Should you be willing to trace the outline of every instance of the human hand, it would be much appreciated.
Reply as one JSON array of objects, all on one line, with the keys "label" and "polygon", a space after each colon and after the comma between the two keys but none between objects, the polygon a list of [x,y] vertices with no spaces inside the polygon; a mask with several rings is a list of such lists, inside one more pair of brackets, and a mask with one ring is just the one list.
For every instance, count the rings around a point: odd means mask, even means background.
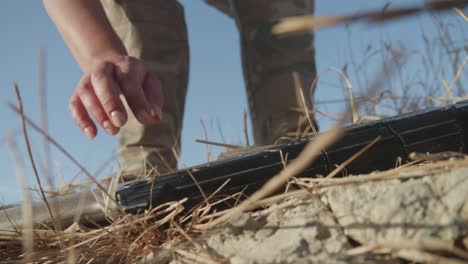
[{"label": "human hand", "polygon": [[97,134],[97,128],[95,122],[110,135],[115,135],[119,130],[128,120],[128,114],[125,108],[120,95],[122,95],[135,116],[140,123],[145,125],[160,120],[162,113],[163,97],[161,84],[143,63],[143,62],[135,58],[126,56],[116,56],[105,59],[101,59],[92,64],[91,70],[85,73],[79,82],[70,99],[69,106],[69,110],[75,123],[91,141]]}]

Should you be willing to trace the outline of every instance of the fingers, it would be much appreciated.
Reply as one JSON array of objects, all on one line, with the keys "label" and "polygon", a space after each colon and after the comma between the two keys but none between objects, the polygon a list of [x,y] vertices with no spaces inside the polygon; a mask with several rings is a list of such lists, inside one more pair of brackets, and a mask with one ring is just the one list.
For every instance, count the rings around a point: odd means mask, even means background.
[{"label": "fingers", "polygon": [[150,104],[147,99],[142,87],[146,76],[149,72],[143,64],[137,61],[131,61],[126,66],[117,68],[117,74],[120,84],[121,89],[125,97],[127,102],[133,113],[139,122],[143,124],[148,124],[156,120],[156,116],[155,111],[151,108]]},{"label": "fingers", "polygon": [[80,82],[73,97],[74,99],[74,96],[78,97],[85,111],[77,111],[78,115],[78,119],[84,120],[84,116],[83,112],[91,116],[93,120],[103,128],[107,133],[111,135],[115,135],[119,130],[109,119],[108,115],[101,104],[93,88],[91,80],[91,76],[87,75]]},{"label": "fingers", "polygon": [[159,80],[154,77],[151,73],[148,73],[145,78],[143,84],[143,91],[152,111],[151,114],[154,119],[158,120],[162,120],[162,107],[164,99],[162,90],[162,86]]},{"label": "fingers", "polygon": [[93,139],[97,133],[96,123],[100,126],[109,134],[113,135],[117,133],[120,127],[124,126],[128,119],[128,115],[121,99],[119,95],[123,94],[128,104],[138,121],[144,125],[152,122],[161,120],[162,116],[163,95],[161,84],[157,78],[153,76],[146,66],[140,60],[129,57],[119,57],[114,60],[106,61],[102,61],[94,66],[90,72],[84,75],[74,92],[71,98],[69,108],[75,123],[86,135],[89,139]]},{"label": "fingers", "polygon": [[97,65],[93,70],[91,74],[91,83],[95,94],[100,103],[100,104],[104,111],[110,119],[115,127],[122,127],[126,123],[127,119],[127,114],[125,110],[124,106],[120,98],[119,86],[115,80],[114,71],[114,65],[109,62],[104,62]]},{"label": "fingers", "polygon": [[75,123],[83,132],[87,136],[89,140],[92,140],[97,134],[97,130],[95,125],[89,116],[79,97],[77,96],[72,96],[72,97],[69,104],[69,110]]}]

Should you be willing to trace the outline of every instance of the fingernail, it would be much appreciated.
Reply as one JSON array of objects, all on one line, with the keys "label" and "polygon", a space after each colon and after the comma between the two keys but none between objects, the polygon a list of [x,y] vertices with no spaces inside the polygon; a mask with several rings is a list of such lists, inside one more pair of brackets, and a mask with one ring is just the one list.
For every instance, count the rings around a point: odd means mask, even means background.
[{"label": "fingernail", "polygon": [[154,106],[152,111],[152,115],[153,119],[156,119],[158,121],[162,120],[162,114],[163,116],[162,109],[158,106]]},{"label": "fingernail", "polygon": [[137,118],[142,122],[145,123],[149,123],[151,121],[151,117],[150,116],[146,110],[142,110],[137,114]]},{"label": "fingernail", "polygon": [[90,127],[86,127],[84,130],[84,132],[88,139],[91,140],[95,137],[94,136],[92,129]]},{"label": "fingernail", "polygon": [[104,128],[107,132],[111,133],[111,125],[110,121],[107,120],[103,122],[103,126]]},{"label": "fingernail", "polygon": [[111,118],[114,125],[118,127],[122,127],[125,123],[126,122],[125,117],[122,112],[117,111],[113,111],[111,114]]}]

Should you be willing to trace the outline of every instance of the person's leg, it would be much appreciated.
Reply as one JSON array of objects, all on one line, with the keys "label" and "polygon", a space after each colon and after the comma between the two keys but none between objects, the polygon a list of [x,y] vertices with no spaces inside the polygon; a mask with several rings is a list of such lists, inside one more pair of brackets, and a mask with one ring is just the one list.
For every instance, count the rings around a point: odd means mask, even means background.
[{"label": "person's leg", "polygon": [[315,55],[313,43],[314,37],[312,33],[290,36],[274,36],[271,32],[272,26],[284,17],[314,14],[314,0],[254,0],[250,1],[234,0],[233,2],[241,37],[241,41],[244,72],[251,116],[253,123],[254,137],[257,144],[261,145],[273,143],[281,137],[296,132],[299,127],[308,122],[298,110],[304,108],[300,93],[293,81],[293,73],[297,72],[300,80],[308,109],[312,109],[312,99],[309,95],[314,93],[309,88],[316,75]]},{"label": "person's leg", "polygon": [[[274,144],[278,139],[307,126],[307,118],[297,110],[304,109],[304,105],[301,99],[299,90],[295,89],[293,77],[294,72],[298,73],[308,109],[312,110],[312,97],[314,91],[310,91],[310,86],[316,75],[315,56],[313,43],[314,37],[312,33],[283,37],[278,37],[271,34],[271,27],[281,19],[290,16],[307,15],[314,14],[314,0],[206,0],[205,1],[231,16],[235,17],[241,36],[242,60],[251,116],[253,123],[254,138],[257,145]],[[313,121],[315,127],[317,122]]]},{"label": "person's leg", "polygon": [[232,18],[234,18],[234,11],[232,3],[231,5],[231,0],[204,0],[207,4],[215,8],[228,16]]},{"label": "person's leg", "polygon": [[176,169],[177,161],[173,153],[179,153],[180,145],[180,135],[183,117],[188,78],[189,64],[189,55],[188,42],[183,7],[175,0],[101,0],[113,27],[123,42],[129,55],[142,59],[161,81],[165,100],[162,121],[156,124],[145,126],[140,125],[132,114],[130,114],[128,124],[122,128],[119,134],[119,143],[120,147],[119,160],[121,168],[125,174],[140,174],[135,176],[141,176],[148,169],[156,167],[160,173]]}]

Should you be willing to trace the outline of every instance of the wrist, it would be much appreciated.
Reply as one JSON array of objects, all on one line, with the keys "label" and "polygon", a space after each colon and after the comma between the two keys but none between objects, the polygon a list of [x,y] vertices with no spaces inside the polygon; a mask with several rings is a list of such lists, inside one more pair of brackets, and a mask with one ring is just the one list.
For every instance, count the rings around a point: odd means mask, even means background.
[{"label": "wrist", "polygon": [[117,62],[125,60],[128,56],[125,50],[107,50],[104,52],[95,52],[89,55],[89,57],[86,64],[83,69],[86,72],[92,69],[93,65],[100,64],[98,63],[106,62],[117,63]]}]

